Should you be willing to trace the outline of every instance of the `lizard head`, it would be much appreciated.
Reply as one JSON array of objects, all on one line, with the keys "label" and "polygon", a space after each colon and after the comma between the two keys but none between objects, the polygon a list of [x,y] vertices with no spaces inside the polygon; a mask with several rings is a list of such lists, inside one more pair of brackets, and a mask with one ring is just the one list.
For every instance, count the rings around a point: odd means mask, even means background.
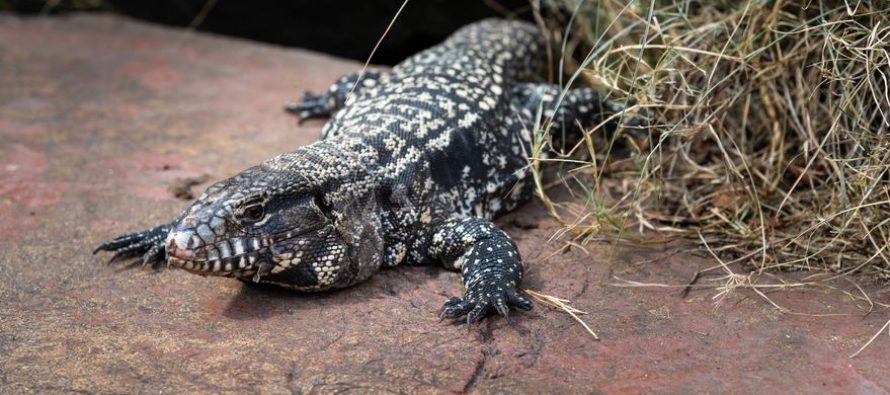
[{"label": "lizard head", "polygon": [[232,277],[280,285],[303,290],[318,290],[346,286],[362,279],[357,277],[367,265],[372,265],[380,259],[367,253],[376,250],[379,239],[361,231],[366,225],[343,219],[361,217],[360,213],[350,212],[350,206],[331,202],[322,183],[314,183],[294,172],[282,173],[281,169],[274,166],[274,160],[247,170],[236,176],[213,185],[183,214],[168,235],[166,242],[168,264],[197,274]]}]

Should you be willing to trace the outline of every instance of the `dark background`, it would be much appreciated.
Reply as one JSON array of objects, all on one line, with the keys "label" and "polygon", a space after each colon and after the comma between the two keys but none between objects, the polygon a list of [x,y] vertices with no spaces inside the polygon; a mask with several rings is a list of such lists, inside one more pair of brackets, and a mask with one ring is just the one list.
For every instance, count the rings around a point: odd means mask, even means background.
[{"label": "dark background", "polygon": [[[65,0],[57,1],[19,0],[0,0],[0,9],[25,14],[62,14],[74,11],[113,12],[152,22],[183,27],[288,46],[299,47],[365,61],[404,0],[375,0],[369,1],[347,0],[259,0],[255,1],[235,0]],[[494,16],[518,16],[528,20],[531,16],[528,0],[410,0],[373,58],[372,64],[393,64],[418,51],[438,43],[459,27],[476,20]]]}]

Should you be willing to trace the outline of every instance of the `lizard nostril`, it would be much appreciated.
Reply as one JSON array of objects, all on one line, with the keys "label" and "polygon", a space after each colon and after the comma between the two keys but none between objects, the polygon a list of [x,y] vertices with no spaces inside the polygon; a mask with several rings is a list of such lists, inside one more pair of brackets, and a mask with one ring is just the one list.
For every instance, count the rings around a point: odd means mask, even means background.
[{"label": "lizard nostril", "polygon": [[171,232],[168,236],[166,243],[168,252],[180,258],[187,258],[194,257],[195,253],[191,250],[190,243],[192,236],[192,232]]},{"label": "lizard nostril", "polygon": [[191,250],[197,249],[199,247],[203,245],[203,243],[201,239],[196,235],[191,235],[191,236],[187,245],[187,248]]}]

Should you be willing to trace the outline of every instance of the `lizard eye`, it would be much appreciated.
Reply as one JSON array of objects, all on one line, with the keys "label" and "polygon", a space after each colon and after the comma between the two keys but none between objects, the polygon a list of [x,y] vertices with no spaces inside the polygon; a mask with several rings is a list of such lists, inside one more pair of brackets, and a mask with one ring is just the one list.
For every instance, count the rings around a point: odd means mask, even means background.
[{"label": "lizard eye", "polygon": [[255,222],[260,220],[264,217],[265,213],[264,206],[259,204],[247,207],[242,211],[241,215],[241,219],[252,222]]}]

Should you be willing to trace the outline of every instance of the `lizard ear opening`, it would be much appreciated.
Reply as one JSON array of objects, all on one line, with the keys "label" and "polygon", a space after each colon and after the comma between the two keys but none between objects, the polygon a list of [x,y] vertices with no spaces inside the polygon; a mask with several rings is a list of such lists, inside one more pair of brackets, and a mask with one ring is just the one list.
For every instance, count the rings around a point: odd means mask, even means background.
[{"label": "lizard ear opening", "polygon": [[313,201],[315,205],[324,217],[330,220],[333,214],[333,209],[325,200],[323,196],[319,193],[313,193]]}]

